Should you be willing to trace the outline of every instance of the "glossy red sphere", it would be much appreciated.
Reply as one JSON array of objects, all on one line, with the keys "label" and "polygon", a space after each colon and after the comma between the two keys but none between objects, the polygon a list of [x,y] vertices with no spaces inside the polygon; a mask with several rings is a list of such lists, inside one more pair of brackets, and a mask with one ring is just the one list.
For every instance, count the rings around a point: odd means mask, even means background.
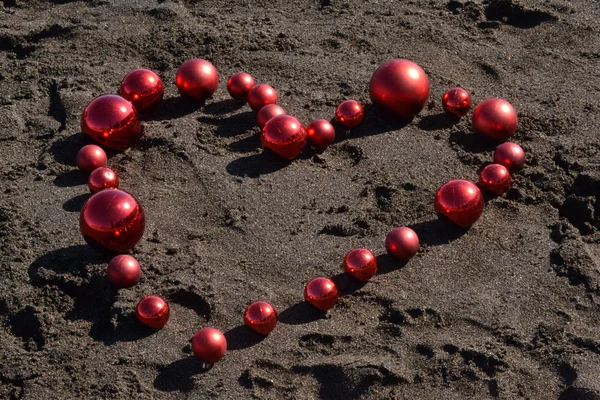
[{"label": "glossy red sphere", "polygon": [[517,127],[518,120],[516,111],[508,101],[498,98],[489,98],[478,104],[474,111],[472,118],[472,126],[474,131],[478,134],[496,141],[503,142],[513,135]]},{"label": "glossy red sphere", "polygon": [[455,224],[462,227],[468,227],[474,224],[480,216],[483,210],[484,204],[482,195],[480,189],[472,182],[465,180],[452,180],[441,186],[435,197],[435,210],[438,215],[446,217],[450,221]]},{"label": "glossy red sphere", "polygon": [[317,277],[310,281],[306,286],[304,292],[304,299],[309,303],[318,309],[323,310],[329,310],[335,305],[338,299],[338,289],[333,281],[324,277]]},{"label": "glossy red sphere", "polygon": [[445,112],[452,114],[458,117],[462,117],[468,113],[472,105],[471,95],[463,88],[458,87],[449,90],[443,95],[442,100],[442,106]]},{"label": "glossy red sphere", "polygon": [[253,87],[250,91],[247,98],[248,103],[252,110],[257,112],[263,107],[269,104],[276,104],[278,99],[276,91],[270,85],[264,84],[260,84]]},{"label": "glossy red sphere", "polygon": [[525,154],[522,148],[518,144],[509,142],[505,142],[497,147],[494,154],[494,162],[498,164],[504,165],[510,172],[515,172],[523,168],[525,163]]},{"label": "glossy red sphere", "polygon": [[86,145],[80,149],[76,157],[76,163],[79,169],[84,173],[88,174],[100,167],[105,167],[107,164],[107,156],[104,150],[100,147],[96,145]]},{"label": "glossy red sphere", "polygon": [[227,342],[225,336],[220,330],[210,327],[205,327],[196,332],[192,339],[192,349],[194,354],[203,362],[212,363],[216,362],[222,358],[227,349]]},{"label": "glossy red sphere", "polygon": [[370,250],[363,248],[356,248],[347,253],[344,259],[344,271],[356,279],[363,281],[367,281],[375,275],[377,270],[377,261],[374,255]]},{"label": "glossy red sphere", "polygon": [[257,123],[260,128],[263,128],[268,121],[275,116],[280,115],[286,114],[285,110],[277,104],[268,104],[260,109],[257,114]]},{"label": "glossy red sphere", "polygon": [[332,124],[328,121],[324,119],[317,119],[308,124],[306,128],[307,136],[309,141],[316,147],[321,149],[325,149],[334,141],[335,137],[335,129]]},{"label": "glossy red sphere", "polygon": [[93,100],[85,109],[81,118],[81,126],[82,132],[104,146],[111,149],[121,151],[130,147],[140,136],[142,132],[141,125],[138,118],[137,113],[131,102],[120,96],[116,95],[103,95]]},{"label": "glossy red sphere", "polygon": [[214,94],[218,87],[219,77],[217,70],[211,62],[197,58],[186,61],[181,65],[176,74],[176,85],[181,95],[185,96],[195,101],[202,102],[209,98]]},{"label": "glossy red sphere", "polygon": [[426,74],[420,66],[413,62],[405,59],[395,59],[385,63],[378,68],[373,75],[370,82],[370,95],[372,103],[386,114],[389,114],[400,119],[411,119],[422,110],[425,105],[427,104],[430,92],[430,85],[429,80]]},{"label": "glossy red sphere", "polygon": [[98,192],[104,189],[111,188],[117,189],[119,186],[119,180],[116,174],[112,169],[106,167],[98,168],[91,173],[88,179],[88,187],[91,192],[94,193]]},{"label": "glossy red sphere", "polygon": [[125,76],[121,84],[120,91],[120,95],[131,102],[138,111],[156,106],[162,100],[164,93],[164,85],[160,77],[152,71],[147,69],[136,69]]},{"label": "glossy red sphere", "polygon": [[239,72],[229,77],[227,84],[227,89],[229,93],[233,99],[242,101],[246,101],[249,93],[251,89],[255,86],[255,81],[253,77],[247,73],[243,72]]},{"label": "glossy red sphere", "polygon": [[305,147],[307,142],[307,135],[305,130],[301,123],[294,117],[287,115],[280,115],[270,119],[262,129],[261,140],[263,147],[270,150],[281,157],[291,160],[297,157]]},{"label": "glossy red sphere", "polygon": [[489,164],[480,172],[479,185],[482,187],[498,195],[501,195],[508,190],[511,184],[511,179],[509,171],[505,166],[498,164]]},{"label": "glossy red sphere", "polygon": [[136,245],[143,235],[145,224],[145,219],[142,207],[132,195],[119,189],[105,189],[91,196],[83,206],[80,216],[80,230],[86,242],[96,249],[118,253],[126,252]]},{"label": "glossy red sphere", "polygon": [[138,283],[141,277],[141,269],[137,260],[133,257],[129,255],[118,255],[112,259],[108,265],[107,270],[107,276],[112,285],[118,288],[129,288]]},{"label": "glossy red sphere", "polygon": [[358,102],[354,100],[347,100],[338,105],[336,112],[336,119],[347,129],[352,129],[358,126],[362,123],[364,116],[364,110],[362,105]]},{"label": "glossy red sphere", "polygon": [[275,328],[277,321],[277,313],[273,306],[266,302],[262,301],[258,301],[250,304],[247,308],[244,315],[244,324],[258,333],[265,335],[269,334]]},{"label": "glossy red sphere", "polygon": [[395,228],[386,236],[386,249],[389,255],[407,261],[416,255],[419,247],[419,238],[415,231],[410,228],[404,226]]},{"label": "glossy red sphere", "polygon": [[169,307],[166,301],[157,296],[145,296],[138,304],[136,308],[136,315],[139,321],[151,328],[160,329],[168,322],[170,313]]}]

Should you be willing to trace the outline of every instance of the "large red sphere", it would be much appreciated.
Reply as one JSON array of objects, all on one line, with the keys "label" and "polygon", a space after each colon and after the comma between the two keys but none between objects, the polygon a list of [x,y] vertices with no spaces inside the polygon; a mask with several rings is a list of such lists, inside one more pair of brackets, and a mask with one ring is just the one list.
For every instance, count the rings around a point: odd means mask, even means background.
[{"label": "large red sphere", "polygon": [[498,98],[489,98],[478,104],[474,111],[472,118],[472,126],[474,131],[479,134],[493,140],[503,142],[513,135],[517,127],[518,120],[516,111],[508,101]]},{"label": "large red sphere", "polygon": [[239,72],[229,77],[227,84],[227,89],[229,93],[233,99],[242,101],[246,101],[249,93],[251,89],[255,86],[255,81],[253,77],[247,73],[243,72]]},{"label": "large red sphere", "polygon": [[267,122],[262,130],[261,141],[264,148],[270,150],[281,157],[291,160],[297,157],[306,146],[307,139],[307,135],[305,130],[301,123],[294,117],[287,115],[280,115],[272,118]]},{"label": "large red sphere", "polygon": [[162,100],[164,92],[164,84],[158,75],[152,71],[147,69],[136,69],[125,76],[121,84],[120,91],[121,96],[130,101],[138,111],[150,108],[156,105]]},{"label": "large red sphere", "polygon": [[420,66],[413,62],[405,59],[395,59],[385,63],[378,68],[373,75],[370,82],[370,95],[372,103],[386,114],[390,114],[400,119],[411,119],[422,110],[427,103],[430,92],[430,85],[429,80],[426,74]]},{"label": "large red sphere", "polygon": [[457,117],[461,117],[467,114],[472,106],[472,102],[470,94],[463,88],[458,87],[449,90],[443,95],[442,100],[442,106],[445,112],[455,115]]},{"label": "large red sphere", "polygon": [[116,95],[103,95],[93,100],[85,109],[81,118],[81,126],[82,132],[101,144],[108,148],[121,151],[127,149],[138,139],[142,132],[140,123],[136,111],[131,102],[120,96]]},{"label": "large red sphere", "polygon": [[244,324],[258,333],[265,335],[269,334],[275,328],[277,321],[277,313],[273,306],[266,302],[262,301],[258,301],[250,304],[247,308],[244,315]]},{"label": "large red sphere", "polygon": [[86,145],[80,149],[76,157],[76,163],[79,169],[84,173],[88,174],[100,167],[105,167],[107,164],[107,156],[104,150],[100,147],[96,145]]},{"label": "large red sphere", "polygon": [[138,304],[136,308],[136,314],[139,321],[152,328],[156,329],[160,329],[168,322],[170,313],[168,304],[161,298],[157,296],[145,296]]},{"label": "large red sphere", "polygon": [[276,91],[270,85],[264,84],[260,84],[253,87],[250,91],[247,98],[249,105],[253,111],[258,112],[260,109],[268,104],[276,104],[278,99]]},{"label": "large red sphere", "polygon": [[227,350],[227,342],[225,337],[220,330],[210,327],[205,327],[196,332],[192,339],[192,349],[194,354],[202,361],[208,363],[214,363],[221,359]]},{"label": "large red sphere", "polygon": [[257,123],[260,128],[263,128],[268,121],[275,116],[280,115],[286,114],[285,110],[277,104],[268,104],[260,109],[257,114]]},{"label": "large red sphere", "polygon": [[139,263],[135,258],[129,255],[118,255],[112,259],[108,265],[107,270],[107,275],[109,280],[115,287],[122,288],[129,288],[138,283],[141,277],[141,269]]},{"label": "large red sphere", "polygon": [[344,259],[344,271],[356,279],[363,281],[367,281],[375,275],[377,270],[377,262],[374,255],[370,250],[363,248],[356,248],[347,253]]},{"label": "large red sphere", "polygon": [[332,124],[328,121],[324,119],[317,119],[308,124],[306,128],[307,136],[310,142],[316,147],[322,149],[326,148],[334,141],[335,137],[335,129]]},{"label": "large red sphere", "polygon": [[352,129],[358,126],[362,123],[364,116],[364,110],[362,105],[358,102],[354,100],[346,100],[338,105],[336,112],[336,119],[347,129]]},{"label": "large red sphere", "polygon": [[178,70],[176,74],[176,85],[181,95],[191,98],[192,100],[201,102],[211,97],[218,88],[219,78],[218,72],[212,63],[203,59],[192,59],[183,63]]},{"label": "large red sphere", "polygon": [[80,230],[86,242],[96,249],[118,253],[126,252],[136,245],[142,236],[145,228],[145,219],[142,207],[132,195],[119,189],[105,189],[91,196],[83,206],[80,216]]},{"label": "large red sphere", "polygon": [[523,168],[525,163],[525,154],[522,148],[518,144],[509,142],[505,142],[497,147],[494,154],[494,162],[498,164],[504,165],[510,172],[515,172]]},{"label": "large red sphere", "polygon": [[386,249],[389,255],[407,261],[416,255],[419,247],[419,238],[415,231],[410,228],[404,226],[395,228],[386,236]]},{"label": "large red sphere", "polygon": [[88,179],[88,187],[91,192],[94,193],[98,192],[104,189],[111,188],[118,189],[119,185],[119,180],[116,174],[112,169],[106,167],[98,168],[91,173]]},{"label": "large red sphere", "polygon": [[317,277],[310,281],[306,286],[304,292],[304,299],[309,303],[318,309],[323,310],[329,310],[335,305],[338,299],[338,289],[333,281],[324,277]]},{"label": "large red sphere", "polygon": [[508,190],[511,184],[511,179],[509,171],[505,166],[498,164],[489,164],[480,172],[479,185],[482,187],[498,195],[501,195]]},{"label": "large red sphere", "polygon": [[438,215],[446,217],[450,221],[455,224],[462,227],[468,227],[474,224],[480,216],[483,210],[484,204],[482,195],[480,189],[472,182],[465,180],[451,180],[440,187],[435,198],[435,210]]}]

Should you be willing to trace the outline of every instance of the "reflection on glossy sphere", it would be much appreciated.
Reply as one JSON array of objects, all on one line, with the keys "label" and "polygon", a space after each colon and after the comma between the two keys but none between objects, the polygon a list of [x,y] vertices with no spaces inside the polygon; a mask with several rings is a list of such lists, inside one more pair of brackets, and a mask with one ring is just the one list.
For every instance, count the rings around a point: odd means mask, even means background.
[{"label": "reflection on glossy sphere", "polygon": [[416,255],[419,247],[419,238],[415,231],[410,228],[404,226],[395,228],[386,236],[386,249],[388,254],[399,259],[407,261]]},{"label": "reflection on glossy sphere", "polygon": [[117,189],[119,186],[119,180],[116,174],[112,169],[106,167],[98,168],[91,173],[88,179],[88,187],[91,192],[94,193],[98,192],[104,189],[111,188]]},{"label": "reflection on glossy sphere", "polygon": [[168,322],[170,313],[168,304],[161,298],[157,296],[145,296],[138,304],[136,308],[136,315],[139,321],[149,327],[156,329],[160,329]]},{"label": "reflection on glossy sphere", "polygon": [[441,186],[435,197],[435,210],[438,215],[443,217],[455,224],[462,227],[468,227],[472,225],[479,219],[484,207],[483,198],[480,189],[472,182],[465,180],[452,180]]},{"label": "reflection on glossy sphere", "polygon": [[277,321],[277,312],[271,304],[263,301],[258,301],[250,304],[247,308],[244,315],[244,324],[258,333],[265,335],[269,334],[275,328]]},{"label": "reflection on glossy sphere", "polygon": [[257,114],[257,123],[260,128],[263,128],[270,119],[278,115],[286,114],[285,110],[277,104],[268,104],[260,109]]},{"label": "reflection on glossy sphere", "polygon": [[227,89],[229,93],[233,99],[242,101],[246,101],[249,93],[251,89],[255,86],[255,81],[253,77],[247,73],[243,72],[238,72],[230,77],[227,83]]},{"label": "reflection on glossy sphere", "polygon": [[336,112],[336,119],[347,129],[352,129],[358,126],[362,123],[364,116],[364,110],[362,105],[358,102],[354,100],[347,100],[338,105]]},{"label": "reflection on glossy sphere", "polygon": [[481,102],[475,109],[472,118],[472,125],[473,129],[476,133],[496,141],[503,142],[513,135],[517,127],[517,113],[511,104],[506,100],[498,98],[490,98]]},{"label": "reflection on glossy sphere", "polygon": [[302,151],[305,147],[307,142],[307,135],[305,130],[301,123],[294,117],[287,115],[279,115],[270,119],[266,124],[262,130],[261,137],[261,141],[264,148],[269,150],[281,157],[290,160],[296,158]]},{"label": "reflection on glossy sphere", "polygon": [[227,350],[227,342],[225,337],[220,330],[210,327],[205,327],[196,332],[192,339],[192,349],[194,354],[202,361],[208,363],[214,363],[221,359]]},{"label": "reflection on glossy sphere", "polygon": [[377,270],[377,261],[374,255],[370,250],[363,248],[356,248],[347,253],[344,259],[344,271],[356,279],[363,281],[367,281],[374,276]]},{"label": "reflection on glossy sphere", "polygon": [[125,76],[121,84],[120,91],[121,96],[130,101],[138,111],[150,108],[157,105],[162,100],[164,92],[164,84],[158,75],[152,71],[147,69],[136,69]]},{"label": "reflection on glossy sphere", "polygon": [[494,155],[494,162],[498,164],[504,165],[511,173],[519,170],[523,168],[525,163],[525,154],[522,148],[517,143],[506,142],[499,145],[496,149]]},{"label": "reflection on glossy sphere", "polygon": [[484,188],[498,195],[501,195],[508,190],[511,184],[511,178],[508,169],[502,165],[498,164],[489,164],[480,173],[479,185]]},{"label": "reflection on glossy sphere", "polygon": [[206,60],[197,58],[186,61],[181,65],[176,74],[176,85],[181,95],[198,102],[202,102],[209,98],[214,94],[218,87],[219,80],[219,76],[217,71],[213,64]]},{"label": "reflection on glossy sphere", "polygon": [[463,88],[458,87],[449,90],[443,95],[442,100],[442,106],[444,111],[457,117],[461,117],[467,114],[471,108],[472,102],[470,94]]},{"label": "reflection on glossy sphere", "polygon": [[104,150],[100,147],[96,145],[86,145],[80,149],[76,157],[76,163],[79,169],[84,173],[88,174],[100,167],[105,167],[107,164],[107,156]]},{"label": "reflection on glossy sphere", "polygon": [[138,283],[141,277],[141,269],[137,260],[133,257],[129,255],[117,255],[109,262],[107,269],[107,276],[112,285],[118,288],[129,288]]},{"label": "reflection on glossy sphere", "polygon": [[322,149],[326,148],[334,141],[335,137],[335,129],[332,124],[328,121],[324,119],[318,119],[309,123],[306,128],[307,136],[310,142],[316,147]]},{"label": "reflection on glossy sphere", "polygon": [[329,310],[335,305],[338,299],[338,289],[333,281],[324,277],[317,277],[310,281],[306,286],[304,292],[304,299],[309,303],[318,309],[323,310]]},{"label": "reflection on glossy sphere", "polygon": [[260,84],[253,87],[250,91],[247,99],[249,105],[253,111],[257,112],[263,107],[269,104],[276,104],[278,100],[277,92],[270,85],[264,84]]}]

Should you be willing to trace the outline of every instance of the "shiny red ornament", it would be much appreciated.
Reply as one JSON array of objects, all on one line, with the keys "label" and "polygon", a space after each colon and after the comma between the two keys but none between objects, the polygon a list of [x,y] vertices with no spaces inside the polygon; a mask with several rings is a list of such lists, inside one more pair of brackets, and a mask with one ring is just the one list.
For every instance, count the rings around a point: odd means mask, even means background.
[{"label": "shiny red ornament", "polygon": [[498,164],[504,165],[510,172],[515,172],[523,168],[525,163],[525,154],[522,148],[518,144],[509,142],[505,142],[497,147],[494,154],[494,162]]},{"label": "shiny red ornament", "polygon": [[405,59],[395,59],[385,63],[378,68],[373,75],[370,81],[370,95],[372,103],[378,108],[386,114],[389,114],[397,118],[406,120],[411,119],[422,110],[425,105],[427,104],[430,92],[430,85],[429,80],[426,74],[420,66],[413,62]]},{"label": "shiny red ornament", "polygon": [[266,123],[262,130],[261,141],[264,148],[270,150],[281,157],[291,160],[297,157],[305,147],[307,142],[307,135],[305,130],[301,123],[294,117],[287,115],[280,115],[272,118]]},{"label": "shiny red ornament", "polygon": [[247,98],[249,105],[253,111],[257,112],[263,107],[269,104],[277,104],[278,98],[276,91],[270,85],[264,84],[260,84],[253,87],[250,91]]},{"label": "shiny red ornament", "polygon": [[247,308],[244,315],[244,324],[258,333],[265,335],[269,334],[275,328],[277,321],[277,312],[271,304],[263,301],[258,301],[250,304]]},{"label": "shiny red ornament", "polygon": [[328,121],[324,119],[317,119],[308,124],[306,128],[307,136],[310,142],[316,147],[322,149],[326,148],[334,141],[335,137],[335,129],[332,124]]},{"label": "shiny red ornament", "polygon": [[104,189],[111,188],[118,189],[119,185],[119,180],[116,174],[112,169],[106,167],[98,168],[91,173],[88,179],[88,187],[91,192],[94,193],[98,192]]},{"label": "shiny red ornament", "polygon": [[162,99],[164,94],[164,85],[161,79],[157,74],[150,70],[141,68],[134,70],[126,75],[123,80],[120,87],[120,95],[131,102],[138,111],[156,106]]},{"label": "shiny red ornament", "polygon": [[363,281],[367,281],[375,275],[377,270],[377,261],[374,255],[370,250],[363,248],[356,248],[347,253],[344,259],[344,271],[356,279]]},{"label": "shiny red ornament", "polygon": [[225,336],[220,330],[210,327],[205,327],[196,332],[192,339],[192,349],[194,354],[202,361],[208,363],[214,363],[221,359],[227,350],[227,342]]},{"label": "shiny red ornament", "polygon": [[482,187],[498,195],[501,195],[508,190],[511,184],[511,179],[509,171],[505,166],[498,164],[489,164],[480,172],[479,185]]},{"label": "shiny red ornament", "polygon": [[112,285],[118,288],[129,288],[137,284],[141,277],[141,269],[137,260],[133,257],[129,255],[118,255],[109,262],[107,269],[107,276]]},{"label": "shiny red ornament", "polygon": [[176,74],[176,85],[181,95],[189,98],[195,101],[202,102],[211,97],[218,88],[219,78],[218,71],[211,62],[197,58],[188,60],[181,65]]},{"label": "shiny red ornament", "polygon": [[145,296],[138,304],[136,308],[136,313],[138,320],[149,327],[156,329],[161,329],[168,322],[170,313],[169,307],[166,301],[157,296]]},{"label": "shiny red ornament", "polygon": [[136,245],[142,236],[145,228],[145,217],[142,207],[132,195],[119,189],[105,189],[91,196],[84,205],[80,215],[80,230],[87,243],[98,250],[119,253],[126,252]]},{"label": "shiny red ornament", "polygon": [[278,115],[282,115],[286,114],[285,110],[277,104],[268,104],[260,109],[257,114],[257,123],[260,128],[263,128],[268,121],[272,118]]},{"label": "shiny red ornament", "polygon": [[472,126],[474,131],[478,134],[496,141],[503,142],[513,135],[517,127],[518,122],[517,113],[511,104],[506,100],[498,98],[489,98],[478,104],[474,111],[472,118]]},{"label": "shiny red ornament", "polygon": [[358,126],[362,123],[364,116],[364,109],[362,105],[358,102],[354,100],[347,100],[338,105],[336,112],[336,117],[339,122],[347,129],[352,129]]},{"label": "shiny red ornament", "polygon": [[386,249],[389,255],[407,261],[416,255],[419,247],[419,238],[415,231],[410,228],[404,226],[395,228],[386,236]]},{"label": "shiny red ornament", "polygon": [[84,173],[88,174],[98,168],[107,166],[107,156],[104,150],[100,147],[96,145],[86,145],[80,149],[76,157],[76,163],[79,169]]},{"label": "shiny red ornament", "polygon": [[475,223],[479,218],[483,210],[484,204],[482,195],[480,189],[472,182],[465,180],[451,180],[440,187],[435,198],[435,210],[438,215],[445,217],[450,221],[455,224],[462,227],[469,227]]},{"label": "shiny red ornament", "polygon": [[329,310],[335,305],[338,299],[338,289],[333,281],[324,277],[317,277],[310,281],[306,286],[304,292],[304,299],[309,303],[318,309],[323,310]]},{"label": "shiny red ornament", "polygon": [[251,89],[255,86],[255,81],[253,77],[247,73],[243,72],[239,72],[229,77],[227,84],[227,89],[229,93],[233,99],[242,101],[246,101],[249,93]]},{"label": "shiny red ornament", "polygon": [[462,117],[466,115],[469,111],[472,105],[472,100],[470,95],[465,89],[458,87],[446,91],[442,98],[442,106],[445,112],[455,115],[457,117]]}]

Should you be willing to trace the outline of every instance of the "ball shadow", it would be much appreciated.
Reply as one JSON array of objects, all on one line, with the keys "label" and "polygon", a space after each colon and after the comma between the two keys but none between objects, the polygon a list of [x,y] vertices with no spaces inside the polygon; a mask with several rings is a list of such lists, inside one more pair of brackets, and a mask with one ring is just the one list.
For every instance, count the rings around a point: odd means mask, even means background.
[{"label": "ball shadow", "polygon": [[250,111],[232,115],[228,117],[208,117],[204,116],[198,117],[198,121],[212,125],[216,127],[215,134],[222,137],[233,137],[244,133],[252,129],[256,124],[254,113]]},{"label": "ball shadow", "polygon": [[238,110],[243,107],[246,103],[245,102],[237,101],[233,99],[226,99],[220,101],[214,102],[206,105],[203,111],[207,114],[216,115],[227,114]]},{"label": "ball shadow", "polygon": [[152,335],[160,331],[157,329],[153,329],[142,324],[137,318],[135,312],[131,312],[124,318],[119,321],[117,325],[111,333],[111,334],[101,339],[104,343],[109,345],[118,342],[129,342],[138,340]]},{"label": "ball shadow", "polygon": [[460,227],[450,222],[443,215],[437,219],[423,222],[410,226],[417,234],[419,238],[420,244],[425,245],[433,246],[447,244],[461,237],[468,232],[469,228]]},{"label": "ball shadow", "polygon": [[63,165],[74,166],[76,165],[76,158],[77,154],[82,147],[88,144],[96,144],[92,139],[80,132],[78,132],[70,136],[58,139],[51,144],[48,151],[53,157],[55,161]]},{"label": "ball shadow", "polygon": [[60,175],[59,175],[54,179],[53,184],[59,187],[70,187],[82,185],[88,182],[84,174],[79,170],[72,170]]},{"label": "ball shadow", "polygon": [[228,150],[238,153],[250,153],[255,151],[261,148],[261,143],[259,135],[253,134],[248,136],[231,143],[227,146]]},{"label": "ball shadow", "polygon": [[278,322],[290,325],[297,325],[304,324],[316,321],[320,319],[324,319],[327,313],[326,311],[319,310],[312,306],[306,302],[300,302],[288,308],[280,313],[278,317]]},{"label": "ball shadow", "polygon": [[257,178],[263,175],[275,172],[289,165],[291,161],[279,158],[271,155],[266,152],[243,157],[235,160],[228,164],[226,168],[227,172],[232,175],[244,177],[245,176],[252,178]]},{"label": "ball shadow", "polygon": [[398,259],[387,254],[383,254],[376,257],[378,266],[377,275],[381,275],[390,273],[401,269],[405,267],[408,263],[408,261]]},{"label": "ball shadow", "polygon": [[336,132],[334,143],[337,143],[349,139],[371,136],[394,131],[398,131],[407,126],[412,120],[402,120],[381,112],[369,103],[364,106],[364,118],[362,123],[357,127],[349,131],[338,122],[334,117],[330,121],[335,128]]},{"label": "ball shadow", "polygon": [[204,102],[195,102],[181,96],[177,97],[173,97],[164,99],[159,103],[157,107],[151,110],[140,112],[140,119],[148,121],[161,121],[175,119],[191,114],[199,110],[204,106]]},{"label": "ball shadow", "polygon": [[74,197],[68,200],[64,203],[63,204],[63,209],[68,212],[80,212],[83,206],[87,200],[91,197],[91,193],[86,193]]},{"label": "ball shadow", "polygon": [[349,295],[359,290],[367,284],[367,282],[358,280],[353,278],[349,275],[345,273],[340,273],[330,278],[335,284],[338,290],[338,296],[341,297]]},{"label": "ball shadow", "polygon": [[460,122],[460,117],[451,114],[443,113],[438,113],[440,114],[428,115],[422,117],[417,124],[418,127],[423,130],[429,131],[442,130],[440,129],[450,128]]},{"label": "ball shadow", "polygon": [[474,133],[470,131],[466,131],[462,129],[458,129],[450,134],[449,138],[449,142],[457,145],[466,151],[474,153],[480,153],[494,150],[497,147],[498,143],[480,135]]},{"label": "ball shadow", "polygon": [[196,375],[204,373],[211,369],[213,364],[205,364],[200,361],[194,356],[189,356],[189,357],[176,361],[168,365],[162,367],[158,367],[159,372],[153,384],[156,389],[165,392],[172,392],[176,391],[187,392],[191,391],[194,387],[194,383],[192,378]]},{"label": "ball shadow", "polygon": [[248,348],[257,344],[263,341],[268,335],[262,335],[249,329],[246,325],[241,325],[231,329],[224,333],[227,343],[227,350],[240,350]]}]

